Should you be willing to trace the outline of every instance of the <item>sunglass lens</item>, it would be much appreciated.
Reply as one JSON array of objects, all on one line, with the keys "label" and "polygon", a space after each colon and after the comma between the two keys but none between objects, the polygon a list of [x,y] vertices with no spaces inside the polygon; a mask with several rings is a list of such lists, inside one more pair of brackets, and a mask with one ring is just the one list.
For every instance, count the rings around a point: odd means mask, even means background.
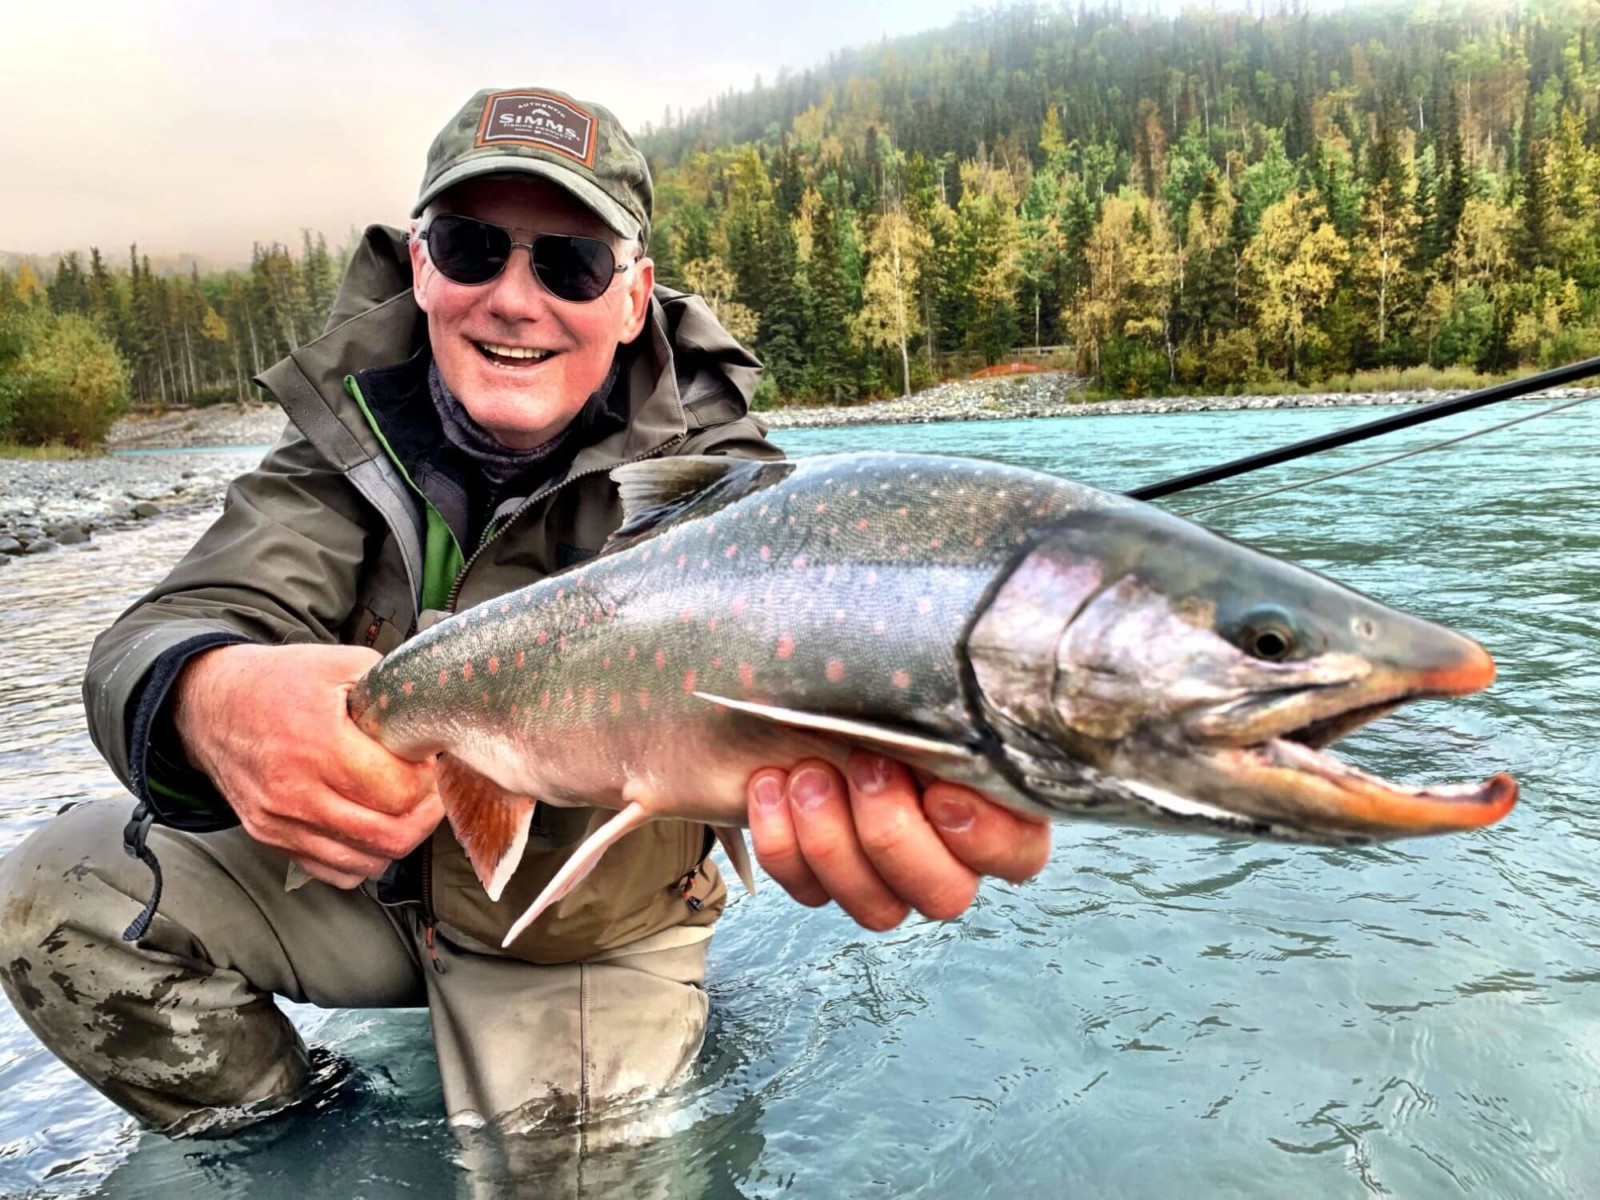
[{"label": "sunglass lens", "polygon": [[613,252],[606,243],[597,239],[563,235],[543,235],[535,240],[532,255],[534,269],[544,286],[556,296],[569,301],[585,302],[595,300],[607,290],[613,276],[615,263]]},{"label": "sunglass lens", "polygon": [[457,283],[472,285],[484,283],[496,277],[505,266],[512,249],[510,234],[502,228],[470,218],[446,215],[435,218],[428,229],[428,244],[429,254],[436,267],[448,278]]}]

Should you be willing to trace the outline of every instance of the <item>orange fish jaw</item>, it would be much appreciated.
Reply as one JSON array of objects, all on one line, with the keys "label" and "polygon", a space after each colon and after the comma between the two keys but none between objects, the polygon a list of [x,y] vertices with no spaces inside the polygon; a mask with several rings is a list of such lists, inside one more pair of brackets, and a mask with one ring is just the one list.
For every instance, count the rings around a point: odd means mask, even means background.
[{"label": "orange fish jaw", "polygon": [[1483,782],[1425,786],[1402,785],[1368,774],[1332,755],[1286,738],[1273,738],[1259,746],[1224,749],[1211,756],[1217,782],[1222,783],[1231,808],[1272,824],[1343,833],[1354,839],[1381,839],[1462,831],[1491,825],[1505,817],[1517,801],[1518,785],[1510,775],[1499,772]]}]

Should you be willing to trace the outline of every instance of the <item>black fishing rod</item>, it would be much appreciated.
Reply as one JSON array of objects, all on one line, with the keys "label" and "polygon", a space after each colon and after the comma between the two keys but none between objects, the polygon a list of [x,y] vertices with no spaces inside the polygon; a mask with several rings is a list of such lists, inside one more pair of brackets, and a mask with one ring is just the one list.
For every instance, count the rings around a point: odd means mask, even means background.
[{"label": "black fishing rod", "polygon": [[1210,484],[1326,450],[1350,444],[1498,402],[1505,401],[1600,374],[1600,358],[1594,358],[1492,386],[1261,453],[1251,455],[1153,484],[1128,490],[1125,495],[1140,500],[1150,500]]}]

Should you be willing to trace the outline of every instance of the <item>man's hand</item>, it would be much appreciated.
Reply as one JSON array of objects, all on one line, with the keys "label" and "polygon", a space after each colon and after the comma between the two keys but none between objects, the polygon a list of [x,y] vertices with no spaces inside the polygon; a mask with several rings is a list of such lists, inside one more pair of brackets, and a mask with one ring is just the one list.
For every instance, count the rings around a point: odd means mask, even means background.
[{"label": "man's hand", "polygon": [[981,875],[993,875],[1018,883],[1040,872],[1048,859],[1050,840],[1049,825],[1020,818],[964,787],[934,781],[924,792],[904,766],[878,756],[855,752],[847,765],[848,783],[833,766],[821,760],[804,760],[788,773],[772,768],[754,773],[747,787],[749,821],[757,858],[769,874],[801,904],[816,907],[835,901],[863,927],[880,931],[894,928],[914,909],[930,919],[947,919],[962,913],[973,900]]},{"label": "man's hand", "polygon": [[356,646],[229,646],[208,651],[190,660],[177,680],[173,713],[175,729],[192,764],[207,774],[253,838],[284,853],[317,879],[345,889],[382,874],[392,860],[403,857],[428,837],[443,815],[432,764],[403,761],[359,730],[346,711],[347,691],[381,655]]}]

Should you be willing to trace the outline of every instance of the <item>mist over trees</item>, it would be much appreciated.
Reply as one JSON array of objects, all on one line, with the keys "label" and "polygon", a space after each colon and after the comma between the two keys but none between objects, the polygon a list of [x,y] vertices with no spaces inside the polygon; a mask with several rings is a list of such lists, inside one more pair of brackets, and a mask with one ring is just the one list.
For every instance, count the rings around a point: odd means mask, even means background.
[{"label": "mist over trees", "polygon": [[[826,65],[668,116],[639,138],[656,178],[657,209],[650,249],[661,282],[699,292],[768,366],[762,402],[841,402],[901,392],[1032,346],[1052,346],[1108,392],[1221,391],[1420,365],[1498,373],[1600,354],[1600,5],[1585,2],[1504,8],[1373,8],[1320,15],[1189,12],[1177,18],[1131,15],[1118,8],[1029,6],[977,12],[946,29],[835,55]],[[308,230],[299,247],[256,245],[247,271],[154,275],[136,246],[118,257],[65,255],[46,279],[27,267],[0,275],[0,375],[15,371],[27,339],[80,337],[77,320],[121,362],[126,396],[143,404],[203,403],[252,393],[251,376],[322,329],[343,261]]]}]

